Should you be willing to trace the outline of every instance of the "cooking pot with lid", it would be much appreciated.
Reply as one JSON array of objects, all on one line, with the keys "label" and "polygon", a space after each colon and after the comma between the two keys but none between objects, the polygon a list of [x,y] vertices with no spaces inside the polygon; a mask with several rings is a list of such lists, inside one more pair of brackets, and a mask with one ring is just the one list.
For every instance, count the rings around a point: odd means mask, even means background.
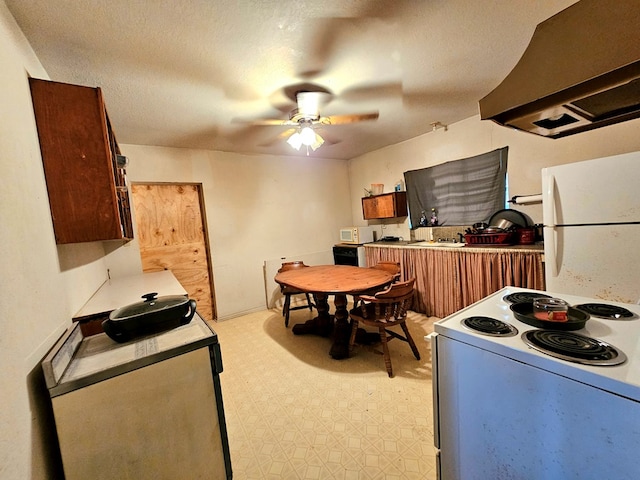
[{"label": "cooking pot with lid", "polygon": [[113,340],[123,343],[140,336],[163,332],[189,323],[196,312],[196,301],[180,295],[164,296],[158,297],[156,292],[143,295],[143,301],[121,307],[111,312],[108,319],[102,322],[103,331]]}]

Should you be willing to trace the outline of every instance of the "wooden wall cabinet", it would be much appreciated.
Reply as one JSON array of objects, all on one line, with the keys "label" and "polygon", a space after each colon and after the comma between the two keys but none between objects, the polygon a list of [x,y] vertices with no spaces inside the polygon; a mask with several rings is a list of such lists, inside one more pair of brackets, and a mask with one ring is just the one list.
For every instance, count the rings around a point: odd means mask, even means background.
[{"label": "wooden wall cabinet", "polygon": [[129,240],[133,238],[130,203],[126,182],[126,174],[119,148],[108,117],[100,88],[94,88],[30,78],[30,85],[56,241],[61,244],[110,240]]},{"label": "wooden wall cabinet", "polygon": [[406,198],[406,192],[402,191],[366,197],[362,198],[363,215],[365,220],[374,219],[382,219],[406,216],[408,214]]}]

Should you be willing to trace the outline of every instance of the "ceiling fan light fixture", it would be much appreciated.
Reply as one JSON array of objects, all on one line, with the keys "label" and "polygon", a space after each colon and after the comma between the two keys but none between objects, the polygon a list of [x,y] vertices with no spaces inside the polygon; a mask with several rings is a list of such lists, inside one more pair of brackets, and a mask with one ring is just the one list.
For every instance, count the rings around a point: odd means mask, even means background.
[{"label": "ceiling fan light fixture", "polygon": [[324,139],[318,134],[314,132],[314,142],[310,145],[311,147],[314,151],[318,148],[324,143]]},{"label": "ceiling fan light fixture", "polygon": [[306,126],[301,129],[300,134],[301,140],[303,145],[309,146],[313,145],[315,143],[315,139],[316,135],[312,128],[308,126]]},{"label": "ceiling fan light fixture", "polygon": [[309,146],[314,151],[324,143],[324,139],[309,126],[303,126],[300,130],[295,132],[287,139],[287,143],[297,150],[300,150],[302,145],[306,146],[308,151]]},{"label": "ceiling fan light fixture", "polygon": [[300,150],[301,147],[303,142],[302,141],[302,137],[300,133],[296,131],[287,139],[287,143],[292,147],[297,150]]}]

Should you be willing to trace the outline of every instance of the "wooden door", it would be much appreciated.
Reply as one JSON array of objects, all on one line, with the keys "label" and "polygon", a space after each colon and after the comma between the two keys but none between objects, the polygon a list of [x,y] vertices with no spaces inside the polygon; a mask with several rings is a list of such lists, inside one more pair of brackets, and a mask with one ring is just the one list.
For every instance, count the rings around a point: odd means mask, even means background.
[{"label": "wooden door", "polygon": [[143,272],[154,272],[168,269],[172,272],[188,293],[189,297],[197,300],[197,311],[206,320],[216,320],[216,312],[209,250],[201,188],[201,184],[147,184],[137,183],[132,185],[132,193]]}]

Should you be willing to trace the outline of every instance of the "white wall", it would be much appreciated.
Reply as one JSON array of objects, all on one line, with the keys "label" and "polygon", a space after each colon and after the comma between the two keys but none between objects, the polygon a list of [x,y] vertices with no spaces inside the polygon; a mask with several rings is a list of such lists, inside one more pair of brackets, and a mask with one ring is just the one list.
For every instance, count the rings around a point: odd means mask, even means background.
[{"label": "white wall", "polygon": [[[371,183],[384,183],[386,192],[391,191],[398,180],[402,179],[405,171],[427,167],[453,160],[465,158],[508,146],[508,168],[510,196],[541,193],[541,169],[545,167],[640,150],[640,119],[554,140],[500,126],[491,121],[481,121],[478,115],[449,126],[447,130],[440,129],[401,143],[349,160],[349,177],[352,195],[351,201],[354,222],[358,225],[367,225],[362,215],[361,200],[364,188],[369,188]],[[409,238],[408,218],[368,223],[385,225],[384,234]],[[540,204],[514,205],[512,207],[527,214],[537,223],[542,222],[542,208]]]},{"label": "white wall", "polygon": [[51,478],[57,464],[51,441],[47,436],[51,431],[46,406],[47,394],[42,384],[39,368],[40,361],[71,322],[71,318],[106,278],[103,246],[99,244],[56,247],[27,76],[49,78],[3,2],[0,3],[0,102],[2,112],[0,119],[0,240],[3,250],[0,280],[0,362],[2,381],[0,392],[0,477],[8,479]]},{"label": "white wall", "polygon": [[[339,227],[352,223],[351,212],[346,206],[350,200],[347,166],[346,161],[307,157],[253,156],[211,151],[128,145],[121,145],[121,149],[130,161],[127,171],[128,182],[202,182],[211,251],[218,318],[222,320],[266,307],[264,265],[267,260],[311,254],[330,250],[337,241]],[[121,275],[139,254],[135,240],[130,247],[119,249],[110,255],[108,260],[110,271]]]}]

